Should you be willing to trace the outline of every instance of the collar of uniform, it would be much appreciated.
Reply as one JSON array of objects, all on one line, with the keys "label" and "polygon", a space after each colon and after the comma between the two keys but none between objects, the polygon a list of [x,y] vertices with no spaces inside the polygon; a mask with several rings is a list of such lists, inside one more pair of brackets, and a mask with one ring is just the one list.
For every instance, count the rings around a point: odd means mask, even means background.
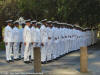
[{"label": "collar of uniform", "polygon": [[11,26],[7,25],[7,27],[11,28],[12,30],[13,28]]},{"label": "collar of uniform", "polygon": [[25,27],[30,28],[30,27],[26,25]]},{"label": "collar of uniform", "polygon": [[14,28],[20,29],[19,28],[15,26]]},{"label": "collar of uniform", "polygon": [[34,29],[36,27],[32,26],[31,29]]}]

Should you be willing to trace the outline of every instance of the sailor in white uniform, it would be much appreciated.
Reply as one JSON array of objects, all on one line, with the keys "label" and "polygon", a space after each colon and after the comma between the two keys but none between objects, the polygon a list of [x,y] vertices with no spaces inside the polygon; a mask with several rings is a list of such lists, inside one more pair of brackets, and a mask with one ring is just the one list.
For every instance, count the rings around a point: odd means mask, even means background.
[{"label": "sailor in white uniform", "polygon": [[56,23],[55,26],[55,34],[54,32],[55,40],[55,49],[56,47],[55,54],[57,60],[59,57],[59,37],[60,33],[59,32],[58,23]]},{"label": "sailor in white uniform", "polygon": [[59,26],[60,25],[59,31],[60,30],[59,36],[60,34],[59,38],[60,36],[59,43],[60,48],[59,52],[60,54],[58,55],[62,56],[64,51],[63,52],[64,48],[64,45],[63,38],[64,40],[63,35],[63,26],[60,22]]},{"label": "sailor in white uniform", "polygon": [[35,47],[40,47],[41,49],[41,41],[40,30],[41,24],[42,23],[38,22],[35,30],[35,38],[34,36]]},{"label": "sailor in white uniform", "polygon": [[66,23],[65,28],[65,48],[67,54],[68,52],[68,27]]},{"label": "sailor in white uniform", "polygon": [[47,49],[47,61],[53,60],[52,59],[52,53],[53,45],[52,47],[53,38],[53,34],[52,25],[52,21],[48,21],[47,24],[48,24],[47,31],[48,36]]},{"label": "sailor in white uniform", "polygon": [[62,35],[63,31],[62,33],[62,29],[61,25],[62,27],[61,23],[58,24],[59,30],[58,29],[59,36],[58,34],[59,39],[58,46],[58,55],[61,56],[63,51],[62,52],[63,48],[62,50],[63,46],[62,39]]},{"label": "sailor in white uniform", "polygon": [[65,35],[66,29],[64,24],[63,23],[64,28],[63,29],[63,34],[64,40],[63,38],[64,46],[64,56],[66,53],[66,48],[65,50],[66,44],[65,46],[66,41],[66,37],[65,39],[66,33]]},{"label": "sailor in white uniform", "polygon": [[6,59],[8,63],[12,61],[11,57],[13,44],[13,39],[12,41],[13,37],[12,38],[13,34],[13,30],[11,26],[12,26],[12,20],[8,20],[7,23],[9,24],[5,27],[4,34],[4,39],[6,50]]},{"label": "sailor in white uniform", "polygon": [[21,48],[21,58],[24,58],[24,49],[25,49],[23,37],[23,33],[25,25],[25,23],[22,23],[22,28],[20,30],[20,36]]},{"label": "sailor in white uniform", "polygon": [[31,32],[30,25],[31,25],[30,20],[26,20],[26,25],[24,29],[23,35],[25,48],[24,55],[24,63],[28,63],[26,64],[31,63],[29,59],[29,57],[31,49],[32,40],[31,36]]},{"label": "sailor in white uniform", "polygon": [[53,46],[52,44],[53,48],[52,55],[52,59],[56,59],[56,49],[57,51],[56,40],[57,40],[55,35],[56,33],[56,22],[54,22],[52,23],[53,27],[52,26],[53,34],[53,39],[52,37],[53,41]]},{"label": "sailor in white uniform", "polygon": [[75,30],[73,26],[72,31],[72,51],[76,50],[75,49]]},{"label": "sailor in white uniform", "polygon": [[14,26],[15,25],[13,29],[13,40],[14,44],[13,42],[13,48],[14,60],[19,60],[19,52],[20,40],[20,31],[18,27],[19,27],[19,23],[18,22],[14,22]]},{"label": "sailor in white uniform", "polygon": [[34,55],[33,54],[35,45],[35,41],[34,43],[36,36],[35,37],[36,30],[35,32],[36,28],[36,25],[37,21],[35,20],[30,22],[32,23],[31,31],[31,35],[32,41],[30,55],[31,53],[31,60],[34,60]]},{"label": "sailor in white uniform", "polygon": [[47,20],[45,19],[41,21],[42,23],[40,30],[41,34],[40,32],[41,38],[41,47],[42,45],[41,50],[41,59],[42,63],[44,63],[45,64],[47,60],[47,43],[48,39],[47,30]]}]

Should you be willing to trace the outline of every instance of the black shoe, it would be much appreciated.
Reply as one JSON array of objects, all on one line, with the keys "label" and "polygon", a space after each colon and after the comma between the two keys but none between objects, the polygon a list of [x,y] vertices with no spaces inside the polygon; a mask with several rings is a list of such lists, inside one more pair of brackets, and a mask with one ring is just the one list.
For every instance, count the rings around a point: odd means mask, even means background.
[{"label": "black shoe", "polygon": [[10,63],[10,61],[8,60],[5,62]]},{"label": "black shoe", "polygon": [[21,58],[16,59],[19,60],[21,60]]},{"label": "black shoe", "polygon": [[58,57],[54,59],[54,60],[58,60]]},{"label": "black shoe", "polygon": [[45,60],[44,62],[40,62],[43,64],[47,64],[47,62]]},{"label": "black shoe", "polygon": [[34,61],[32,58],[31,61]]},{"label": "black shoe", "polygon": [[24,59],[24,57],[20,58],[23,59]]},{"label": "black shoe", "polygon": [[17,59],[13,59],[16,61],[20,60],[18,57]]},{"label": "black shoe", "polygon": [[18,61],[18,59],[13,59],[16,61]]},{"label": "black shoe", "polygon": [[24,63],[27,63],[29,61],[24,61]]},{"label": "black shoe", "polygon": [[8,63],[13,62],[15,61],[11,60],[7,60],[6,62]]},{"label": "black shoe", "polygon": [[29,61],[25,61],[23,62],[27,64],[31,63],[33,63]]},{"label": "black shoe", "polygon": [[15,62],[13,60],[9,60],[9,62]]},{"label": "black shoe", "polygon": [[21,59],[21,56],[19,56],[19,59]]},{"label": "black shoe", "polygon": [[48,63],[52,62],[54,60],[49,60]]}]

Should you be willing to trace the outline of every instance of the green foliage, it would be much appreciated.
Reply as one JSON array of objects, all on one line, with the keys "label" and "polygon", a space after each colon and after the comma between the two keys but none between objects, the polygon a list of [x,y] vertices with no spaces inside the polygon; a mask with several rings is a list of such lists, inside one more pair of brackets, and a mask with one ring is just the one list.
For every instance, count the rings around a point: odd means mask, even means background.
[{"label": "green foliage", "polygon": [[[14,16],[16,16],[16,18],[20,16],[23,16],[25,19],[28,18],[39,20],[46,18],[50,20],[56,20],[64,22],[66,22],[74,24],[80,24],[81,26],[85,26],[92,27],[97,26],[99,24],[100,14],[99,15],[100,11],[100,0],[16,0],[16,6],[14,3],[10,4],[10,8],[9,6],[10,12],[11,10],[15,11],[14,14],[12,11],[10,15],[13,13],[13,17]],[[3,9],[5,10],[3,11],[7,11],[8,10],[8,5],[6,5],[7,7]],[[7,15],[6,13],[5,17]]]},{"label": "green foliage", "polygon": [[47,18],[51,20],[57,20],[66,22],[75,24],[76,23],[81,24],[79,25],[84,25],[89,26],[98,25],[99,23],[100,13],[99,15],[100,11],[99,12],[100,8],[100,1],[98,0],[29,0],[31,1],[27,0],[20,0],[19,2],[19,6],[21,13],[22,16],[25,16],[25,18],[30,18],[39,20],[45,18]]},{"label": "green foliage", "polygon": [[5,46],[4,42],[0,42],[0,50],[5,50]]}]

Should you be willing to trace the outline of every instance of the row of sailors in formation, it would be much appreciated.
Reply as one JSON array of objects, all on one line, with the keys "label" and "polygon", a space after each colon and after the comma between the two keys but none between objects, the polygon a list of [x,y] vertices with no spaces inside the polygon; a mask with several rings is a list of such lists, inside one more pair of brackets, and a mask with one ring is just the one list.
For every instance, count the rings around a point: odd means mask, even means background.
[{"label": "row of sailors in formation", "polygon": [[40,47],[41,49],[41,59],[42,63],[45,63],[46,61],[50,61],[54,59],[56,59],[63,55],[72,51],[74,51],[80,49],[81,46],[88,46],[92,44],[96,43],[96,30],[86,29],[84,30],[76,26],[72,26],[65,23],[59,23],[55,21],[55,22],[44,20],[41,21],[41,23],[39,22],[27,20],[25,24],[23,22],[21,30],[17,27],[19,27],[19,23],[18,22],[14,22],[14,26],[12,29],[12,20],[8,20],[7,23],[9,24],[5,27],[4,32],[4,40],[6,48],[6,58],[7,62],[11,62],[13,61],[12,58],[15,60],[19,60],[19,58],[24,58],[24,62],[27,63],[31,63],[32,59],[33,61],[34,59],[33,51],[34,47]]}]

